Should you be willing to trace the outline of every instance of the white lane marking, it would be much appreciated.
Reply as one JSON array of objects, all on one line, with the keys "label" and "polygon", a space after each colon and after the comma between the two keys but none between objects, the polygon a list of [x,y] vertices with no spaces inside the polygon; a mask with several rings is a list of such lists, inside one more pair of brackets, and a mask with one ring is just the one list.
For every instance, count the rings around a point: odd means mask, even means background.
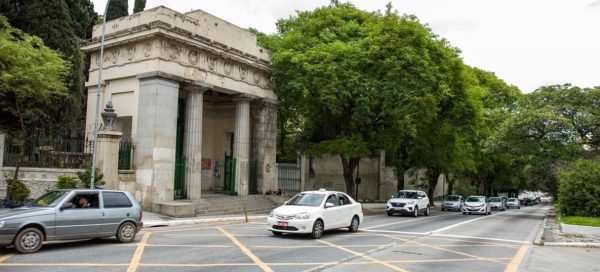
[{"label": "white lane marking", "polygon": [[445,234],[432,234],[431,236],[447,237],[456,238],[476,239],[488,240],[493,241],[507,242],[525,244],[532,244],[531,242],[527,241],[513,240],[509,239],[493,238],[488,237],[470,236],[457,235]]},{"label": "white lane marking", "polygon": [[381,233],[401,234],[412,235],[433,236],[440,237],[457,238],[470,239],[474,239],[494,241],[507,242],[523,244],[532,244],[531,242],[527,241],[514,240],[488,237],[472,236],[455,235],[447,234],[434,234],[430,232],[412,232],[398,231],[376,230],[362,230],[366,232]]},{"label": "white lane marking", "polygon": [[464,221],[451,225],[441,228],[431,231],[431,233],[438,233],[455,227],[464,224],[472,222],[479,220],[493,217],[499,215],[516,211],[517,210],[511,210],[513,211],[508,211],[497,213],[495,213],[491,215],[486,215],[473,219],[465,221]]},{"label": "white lane marking", "polygon": [[445,214],[443,215],[431,216],[427,216],[417,219],[402,221],[384,224],[373,226],[365,228],[361,228],[361,230],[367,230],[371,229],[376,228],[393,225],[407,223],[423,220],[433,218],[446,216],[453,215],[457,215],[455,214]]},{"label": "white lane marking", "polygon": [[373,230],[361,229],[360,231],[368,232],[381,233],[387,233],[400,234],[419,235],[428,235],[432,233],[427,232],[412,232],[398,231],[380,230]]}]

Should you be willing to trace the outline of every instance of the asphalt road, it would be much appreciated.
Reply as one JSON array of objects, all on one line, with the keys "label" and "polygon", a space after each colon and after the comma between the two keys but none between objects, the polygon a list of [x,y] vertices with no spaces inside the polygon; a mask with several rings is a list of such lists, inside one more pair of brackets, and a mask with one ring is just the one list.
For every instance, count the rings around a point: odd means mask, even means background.
[{"label": "asphalt road", "polygon": [[[92,240],[47,244],[38,253],[26,255],[16,254],[14,249],[0,250],[0,271],[283,271],[287,272],[302,271],[459,271],[571,271],[568,259],[569,254],[578,256],[577,271],[595,271],[594,256],[600,256],[600,250],[590,249],[567,250],[532,246],[547,207],[535,206],[484,216],[432,210],[431,216],[421,216],[417,218],[381,215],[366,215],[358,233],[350,233],[346,230],[327,231],[322,240],[312,240],[305,236],[286,235],[277,238],[266,230],[264,222],[149,228],[140,232],[134,243],[120,244],[112,239]],[[560,260],[555,267],[547,258]]]}]

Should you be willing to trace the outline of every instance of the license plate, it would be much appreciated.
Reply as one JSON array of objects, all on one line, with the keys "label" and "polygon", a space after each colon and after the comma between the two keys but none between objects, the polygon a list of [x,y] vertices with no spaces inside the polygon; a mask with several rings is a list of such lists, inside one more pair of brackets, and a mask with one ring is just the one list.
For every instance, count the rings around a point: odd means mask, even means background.
[{"label": "license plate", "polygon": [[288,226],[288,222],[284,221],[279,221],[278,220],[277,225],[282,227],[286,227]]}]

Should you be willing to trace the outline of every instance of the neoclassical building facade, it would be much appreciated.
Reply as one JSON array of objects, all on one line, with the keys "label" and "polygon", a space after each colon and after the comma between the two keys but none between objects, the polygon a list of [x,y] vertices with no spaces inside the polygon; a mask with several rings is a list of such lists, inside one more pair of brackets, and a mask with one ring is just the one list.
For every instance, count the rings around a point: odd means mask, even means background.
[{"label": "neoclassical building facade", "polygon": [[[218,165],[232,165],[233,192],[237,194],[262,193],[275,187],[276,125],[277,95],[270,80],[270,53],[256,45],[256,35],[200,10],[182,13],[161,6],[115,20],[106,23],[105,46],[102,74],[101,106],[111,101],[118,115],[114,127],[135,142],[134,155],[135,185],[129,188],[147,210],[152,204],[177,199],[195,200],[202,197],[202,191],[216,191],[217,178],[222,179]],[[83,45],[83,50],[91,55],[89,80],[87,84],[88,96],[86,121],[88,129],[93,129],[100,58],[100,45],[101,25],[94,28],[93,37]]]}]

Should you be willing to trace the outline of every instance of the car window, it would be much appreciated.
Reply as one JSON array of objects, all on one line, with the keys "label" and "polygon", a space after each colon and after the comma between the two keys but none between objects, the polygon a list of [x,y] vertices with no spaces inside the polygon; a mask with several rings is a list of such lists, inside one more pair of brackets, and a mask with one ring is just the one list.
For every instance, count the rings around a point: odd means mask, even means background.
[{"label": "car window", "polygon": [[502,200],[499,198],[490,198],[489,201],[492,202],[499,202]]},{"label": "car window", "polygon": [[466,202],[485,202],[485,198],[481,197],[468,197],[466,200]]},{"label": "car window", "polygon": [[43,207],[53,207],[57,205],[62,199],[68,195],[68,191],[50,191],[40,197],[36,199],[33,205]]},{"label": "car window", "polygon": [[338,197],[334,194],[330,195],[327,199],[327,203],[331,203],[335,205],[333,206],[338,206],[340,205]]},{"label": "car window", "polygon": [[347,205],[351,204],[350,200],[349,199],[346,195],[340,193],[339,195],[338,193],[338,197],[339,199],[340,205]]},{"label": "car window", "polygon": [[94,193],[89,192],[91,193],[78,193],[76,194],[69,200],[65,203],[69,203],[73,204],[73,209],[90,209],[99,208],[99,196],[97,192],[92,192]]},{"label": "car window", "polygon": [[133,206],[131,202],[125,193],[119,192],[103,192],[102,194],[103,198],[104,208],[122,208],[131,207]]},{"label": "car window", "polygon": [[325,197],[325,194],[319,193],[301,193],[299,194],[298,194],[288,201],[285,205],[311,206],[315,206],[315,207],[320,205]]},{"label": "car window", "polygon": [[405,191],[399,191],[394,197],[394,198],[407,199],[417,199],[418,195],[418,193],[417,192]]},{"label": "car window", "polygon": [[446,201],[459,201],[460,197],[458,196],[448,196],[447,198],[446,196]]}]

